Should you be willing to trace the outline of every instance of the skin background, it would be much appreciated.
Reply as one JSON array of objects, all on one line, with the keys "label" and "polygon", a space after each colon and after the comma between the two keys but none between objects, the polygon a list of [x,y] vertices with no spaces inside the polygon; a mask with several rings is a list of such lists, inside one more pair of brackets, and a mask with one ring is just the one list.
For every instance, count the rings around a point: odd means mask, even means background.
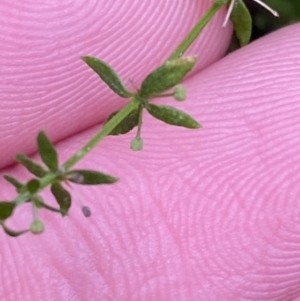
[{"label": "skin background", "polygon": [[[203,124],[203,130],[195,131],[173,128],[146,116],[143,137],[146,143],[144,152],[134,153],[127,148],[133,133],[120,137],[107,137],[79,166],[98,168],[118,176],[123,180],[114,186],[92,187],[87,189],[75,188],[84,202],[91,207],[93,214],[90,219],[83,219],[75,192],[74,205],[69,218],[62,219],[46,212],[40,214],[47,223],[47,231],[41,236],[26,236],[13,240],[0,233],[3,244],[1,251],[1,278],[0,295],[4,300],[75,300],[291,300],[300,295],[299,254],[300,234],[299,217],[299,138],[300,129],[298,121],[300,113],[298,80],[299,76],[299,24],[272,34],[219,61],[186,81],[190,100],[178,104],[171,100],[163,100],[163,103],[172,104],[189,112]],[[59,143],[62,162],[98,129],[98,125]],[[25,226],[29,221],[30,207],[27,211],[17,211],[19,219],[10,222],[17,227]],[[25,179],[26,174],[20,167],[14,167],[9,171]],[[10,198],[15,194],[2,183],[3,198]]]}]

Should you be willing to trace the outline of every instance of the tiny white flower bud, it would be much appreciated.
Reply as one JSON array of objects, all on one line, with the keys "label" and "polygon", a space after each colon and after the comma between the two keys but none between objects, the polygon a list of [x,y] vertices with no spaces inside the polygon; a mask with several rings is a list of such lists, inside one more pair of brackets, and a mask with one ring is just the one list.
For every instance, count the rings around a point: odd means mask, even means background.
[{"label": "tiny white flower bud", "polygon": [[45,227],[44,228],[44,223],[40,220],[39,219],[35,219],[31,224],[30,227],[30,231],[34,234],[39,234],[43,232]]},{"label": "tiny white flower bud", "polygon": [[180,101],[184,101],[186,98],[186,89],[184,85],[177,85],[176,87],[175,85],[174,92],[174,99]]},{"label": "tiny white flower bud", "polygon": [[130,147],[132,150],[137,151],[142,150],[143,148],[143,139],[140,137],[135,137],[131,142]]}]

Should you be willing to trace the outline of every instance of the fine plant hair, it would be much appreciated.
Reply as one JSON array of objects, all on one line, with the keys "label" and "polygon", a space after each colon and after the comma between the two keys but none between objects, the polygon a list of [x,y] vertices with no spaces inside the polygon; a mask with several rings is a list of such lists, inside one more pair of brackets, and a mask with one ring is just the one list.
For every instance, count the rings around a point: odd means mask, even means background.
[{"label": "fine plant hair", "polygon": [[[230,19],[234,27],[235,34],[241,46],[248,44],[251,38],[252,24],[251,16],[246,6],[242,0],[216,0],[162,65],[150,72],[144,79],[139,89],[131,91],[126,87],[117,72],[106,62],[91,56],[81,57],[82,61],[89,67],[119,96],[128,100],[127,104],[121,109],[110,114],[101,129],[83,146],[64,163],[60,165],[58,153],[55,146],[43,130],[38,133],[37,140],[38,150],[42,164],[21,153],[16,155],[16,161],[24,166],[33,176],[27,182],[23,182],[11,175],[4,175],[5,180],[14,186],[17,196],[12,200],[0,200],[0,225],[7,234],[14,237],[29,232],[36,234],[42,233],[45,227],[44,223],[39,217],[39,210],[44,209],[67,216],[72,203],[71,193],[67,190],[71,183],[82,185],[113,184],[118,181],[116,177],[100,171],[85,169],[74,169],[73,166],[92,150],[102,139],[109,135],[118,135],[125,134],[136,128],[136,135],[130,143],[130,148],[134,151],[143,150],[143,140],[141,136],[141,130],[143,122],[143,114],[145,110],[153,117],[171,125],[184,127],[188,129],[198,129],[202,126],[190,115],[172,106],[153,104],[152,99],[159,97],[171,97],[178,101],[184,101],[186,97],[186,88],[181,82],[184,78],[195,66],[198,57],[192,55],[184,56],[185,52],[196,39],[213,17],[224,5],[229,9],[222,27],[225,27]],[[16,208],[25,203],[31,203],[33,215],[32,221],[27,229],[18,230],[12,229],[6,225],[6,220],[12,216]],[[48,204],[40,194],[45,188],[49,188],[57,203],[57,207]],[[90,207],[82,206],[82,214],[88,218],[91,214]],[[276,16],[279,15],[260,0],[253,0],[267,9]]]}]

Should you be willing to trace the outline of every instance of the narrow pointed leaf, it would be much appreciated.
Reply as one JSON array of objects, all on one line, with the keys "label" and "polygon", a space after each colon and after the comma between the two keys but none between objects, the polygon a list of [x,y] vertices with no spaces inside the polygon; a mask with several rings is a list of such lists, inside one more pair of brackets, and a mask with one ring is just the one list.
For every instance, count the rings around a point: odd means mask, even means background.
[{"label": "narrow pointed leaf", "polygon": [[[134,110],[128,115],[111,131],[109,135],[116,135],[125,134],[132,130],[132,129],[138,125],[139,117],[139,109],[135,109],[137,110]],[[114,112],[108,117],[108,118],[105,123],[106,123],[118,113],[118,111]]]},{"label": "narrow pointed leaf", "polygon": [[15,178],[12,176],[8,175],[4,175],[4,179],[10,183],[15,187],[17,192],[20,193],[24,192],[26,188],[24,184],[20,182]]},{"label": "narrow pointed leaf", "polygon": [[65,216],[68,212],[68,211],[71,206],[71,196],[69,192],[65,189],[63,187],[60,183],[53,183],[51,186],[51,191],[55,198],[57,202],[60,207],[60,211],[63,216]]},{"label": "narrow pointed leaf", "polygon": [[140,95],[143,97],[147,98],[153,95],[159,94],[178,84],[185,76],[194,66],[196,62],[196,56],[186,56],[188,57],[183,57],[169,61],[159,67],[147,76],[143,82],[141,86]]},{"label": "narrow pointed leaf", "polygon": [[42,160],[52,172],[56,172],[58,169],[58,157],[56,149],[54,145],[43,130],[38,135],[37,140],[39,152],[42,159]]},{"label": "narrow pointed leaf", "polygon": [[148,104],[146,108],[149,113],[154,117],[166,123],[173,125],[180,126],[193,129],[196,128],[200,128],[201,126],[195,119],[186,113],[182,111],[170,106],[162,105]]},{"label": "narrow pointed leaf", "polygon": [[34,194],[39,190],[40,186],[40,182],[36,179],[33,179],[29,181],[26,185],[28,191],[32,194]]},{"label": "narrow pointed leaf", "polygon": [[23,230],[14,230],[8,227],[3,223],[1,223],[1,227],[2,225],[4,232],[5,230],[5,233],[12,237],[16,237],[21,235],[29,231],[29,229]]},{"label": "narrow pointed leaf", "polygon": [[128,98],[132,96],[132,94],[125,86],[120,77],[117,73],[110,65],[103,61],[97,58],[90,56],[86,56],[82,57],[82,59],[89,67],[95,71],[98,75],[115,93],[124,98]]},{"label": "narrow pointed leaf", "polygon": [[4,220],[11,216],[16,206],[17,205],[13,202],[4,201],[0,202],[0,220]]},{"label": "narrow pointed leaf", "polygon": [[69,181],[79,184],[86,185],[109,184],[115,183],[118,179],[117,178],[107,174],[92,170],[74,170],[67,173],[66,174],[67,177]]},{"label": "narrow pointed leaf", "polygon": [[47,173],[47,172],[39,163],[32,159],[28,157],[24,154],[17,154],[16,156],[16,160],[21,164],[31,173],[38,177],[44,177]]},{"label": "narrow pointed leaf", "polygon": [[251,38],[252,32],[252,18],[250,13],[248,9],[242,0],[238,0],[235,4],[232,12],[230,18],[233,24],[235,31],[235,33],[239,41],[241,46],[248,44]]}]

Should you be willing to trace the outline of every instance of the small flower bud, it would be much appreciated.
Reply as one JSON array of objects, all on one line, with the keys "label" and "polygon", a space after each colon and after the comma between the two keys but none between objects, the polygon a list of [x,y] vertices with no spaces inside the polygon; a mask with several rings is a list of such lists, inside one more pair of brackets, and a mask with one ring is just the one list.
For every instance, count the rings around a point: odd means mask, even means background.
[{"label": "small flower bud", "polygon": [[37,219],[36,219],[31,223],[30,227],[30,231],[34,234],[39,234],[43,232],[44,230],[44,224],[41,220]]},{"label": "small flower bud", "polygon": [[131,141],[130,148],[135,151],[138,151],[143,149],[143,139],[141,137],[137,137],[135,138]]},{"label": "small flower bud", "polygon": [[176,87],[175,85],[174,92],[174,99],[180,101],[184,101],[186,98],[186,89],[184,85],[177,85]]},{"label": "small flower bud", "polygon": [[91,215],[91,211],[89,207],[85,206],[83,206],[82,209],[83,215],[86,217],[90,217]]}]

